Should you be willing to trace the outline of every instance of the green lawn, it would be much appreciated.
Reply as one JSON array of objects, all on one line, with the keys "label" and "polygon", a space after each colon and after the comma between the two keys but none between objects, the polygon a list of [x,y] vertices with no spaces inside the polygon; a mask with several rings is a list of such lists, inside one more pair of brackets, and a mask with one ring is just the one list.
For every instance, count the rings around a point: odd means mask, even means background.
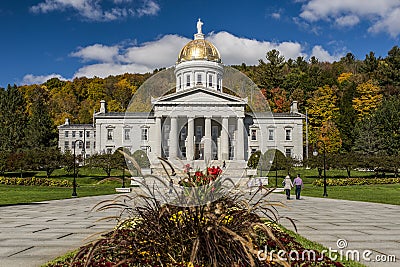
[{"label": "green lawn", "polygon": [[[373,185],[351,186],[328,186],[327,188],[328,198],[370,202],[400,205],[400,184],[389,184],[387,185]],[[307,196],[318,197],[322,197],[323,193],[323,187],[319,187],[310,185],[306,185],[302,191],[302,195]],[[294,189],[292,193],[294,194]]]},{"label": "green lawn", "polygon": [[[72,188],[37,186],[20,186],[0,185],[0,205],[4,205],[28,203],[42,201],[71,198],[72,192]],[[111,194],[115,193],[115,188],[123,186],[120,182],[114,181],[110,181],[100,184],[97,183],[107,177],[103,171],[99,169],[87,168],[81,168],[76,180],[78,185],[77,190],[78,197],[92,196],[99,195]],[[61,169],[55,171],[52,175],[51,179],[65,179],[73,182],[73,176]],[[122,174],[122,171],[113,171],[110,177],[117,177],[121,178]],[[46,176],[45,172],[39,172],[30,174],[29,176],[44,177]],[[129,180],[125,179],[125,185],[129,185]]]},{"label": "green lawn", "polygon": [[[328,198],[349,200],[370,202],[400,205],[400,184],[390,184],[386,185],[372,185],[350,186],[328,186],[327,188]],[[323,187],[311,185],[318,177],[318,171],[314,169],[296,168],[291,171],[291,178],[293,179],[299,173],[303,179],[304,185],[302,192],[302,196],[323,197]],[[327,170],[326,172],[327,178],[343,178],[347,177],[346,171],[342,170]],[[362,177],[371,178],[375,177],[375,172],[355,171],[351,171],[351,177]],[[269,177],[269,187],[275,187],[275,171],[271,171],[270,173],[262,173]],[[283,177],[288,173],[284,171],[278,171],[278,187],[282,187]],[[292,195],[294,195],[294,189],[292,189]]]},{"label": "green lawn", "polygon": [[[20,186],[0,185],[0,205],[15,204],[19,204],[50,200],[71,198],[72,192],[72,188],[49,187],[41,186]],[[85,185],[77,187],[77,191],[78,197],[92,196],[99,195],[111,194],[115,193],[115,185]]]}]

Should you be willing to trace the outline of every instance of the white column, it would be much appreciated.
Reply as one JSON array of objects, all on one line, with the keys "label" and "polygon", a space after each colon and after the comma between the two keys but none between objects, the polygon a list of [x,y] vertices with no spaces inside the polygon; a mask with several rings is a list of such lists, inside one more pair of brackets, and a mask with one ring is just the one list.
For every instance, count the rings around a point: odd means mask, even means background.
[{"label": "white column", "polygon": [[177,118],[178,117],[174,116],[172,117],[171,118],[171,125],[169,137],[169,158],[174,159],[176,159],[178,155],[178,129]]},{"label": "white column", "polygon": [[187,137],[187,141],[186,156],[187,160],[193,160],[194,158],[194,117],[188,117],[188,126]]},{"label": "white column", "polygon": [[154,152],[157,157],[161,157],[162,156],[161,149],[162,136],[161,121],[161,117],[157,116],[155,119],[155,146],[153,149]]},{"label": "white column", "polygon": [[223,117],[222,120],[221,139],[221,154],[222,160],[228,160],[229,158],[229,137],[228,133],[229,129],[229,122],[228,117]]},{"label": "white column", "polygon": [[244,160],[244,126],[243,117],[238,117],[237,124],[237,131],[236,150],[236,160]]},{"label": "white column", "polygon": [[211,117],[205,117],[205,129],[204,148],[204,160],[207,161],[211,160],[211,154],[212,156],[211,149]]}]

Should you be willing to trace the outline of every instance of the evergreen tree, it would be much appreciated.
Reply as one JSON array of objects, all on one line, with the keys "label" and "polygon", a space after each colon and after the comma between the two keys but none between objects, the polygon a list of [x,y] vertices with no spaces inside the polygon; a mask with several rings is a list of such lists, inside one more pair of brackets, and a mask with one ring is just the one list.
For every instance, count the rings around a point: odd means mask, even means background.
[{"label": "evergreen tree", "polygon": [[24,99],[22,95],[19,91],[16,85],[12,86],[8,85],[7,90],[0,92],[0,110],[1,114],[0,119],[0,150],[14,151],[25,146],[24,140],[24,136],[26,123],[26,110],[25,103]]},{"label": "evergreen tree", "polygon": [[45,102],[45,98],[41,88],[36,88],[36,93],[30,109],[31,114],[29,118],[26,130],[26,142],[27,146],[31,148],[40,147],[48,147],[52,146],[56,144],[55,139],[55,131],[53,131],[53,124],[49,113],[48,108]]}]

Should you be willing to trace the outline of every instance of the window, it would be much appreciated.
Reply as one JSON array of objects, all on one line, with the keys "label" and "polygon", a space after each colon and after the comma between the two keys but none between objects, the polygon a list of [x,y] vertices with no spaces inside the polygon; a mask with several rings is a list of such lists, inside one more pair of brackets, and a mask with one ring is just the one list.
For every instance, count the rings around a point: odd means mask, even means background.
[{"label": "window", "polygon": [[79,141],[78,144],[78,148],[81,149],[83,148],[83,142]]},{"label": "window", "polygon": [[94,140],[93,144],[93,148],[97,147],[96,146],[96,142]]},{"label": "window", "polygon": [[107,129],[107,140],[113,140],[113,129]]},{"label": "window", "polygon": [[90,131],[86,131],[86,137],[89,138],[90,138]]},{"label": "window", "polygon": [[257,148],[251,148],[251,154],[254,154],[257,150]]},{"label": "window", "polygon": [[74,138],[76,135],[76,131],[72,131],[72,137]]},{"label": "window", "polygon": [[196,141],[199,142],[200,142],[203,135],[202,128],[202,126],[196,126]]},{"label": "window", "polygon": [[130,129],[124,129],[124,139],[126,140],[130,140]]},{"label": "window", "polygon": [[148,128],[142,128],[141,131],[141,140],[144,141],[148,141]]},{"label": "window", "polygon": [[208,86],[211,87],[212,87],[213,83],[212,85],[213,82],[212,77],[212,75],[207,76],[209,77],[208,82]]},{"label": "window", "polygon": [[181,135],[180,139],[183,140],[185,140],[187,136],[187,130],[186,132],[187,129],[185,125],[184,127],[182,127],[181,131]]},{"label": "window", "polygon": [[292,130],[290,129],[285,129],[285,140],[287,141],[291,141],[292,139]]},{"label": "window", "polygon": [[182,77],[179,77],[179,87],[181,90],[182,86]]},{"label": "window", "polygon": [[107,151],[106,149],[107,154],[112,154],[112,148],[107,148]]},{"label": "window", "polygon": [[93,137],[96,137],[96,131],[93,132]]},{"label": "window", "polygon": [[218,126],[212,126],[212,140],[217,141],[218,136],[219,132],[218,130]]},{"label": "window", "polygon": [[65,141],[64,144],[64,148],[65,150],[69,150],[69,141]]},{"label": "window", "polygon": [[189,87],[190,87],[190,75],[187,75],[186,78],[186,86]]},{"label": "window", "polygon": [[286,157],[289,157],[287,158],[292,157],[292,148],[285,148],[285,153]]},{"label": "window", "polygon": [[201,74],[197,74],[197,85],[201,85],[202,83],[202,75]]},{"label": "window", "polygon": [[79,137],[82,138],[83,136],[83,131],[79,131]]},{"label": "window", "polygon": [[255,129],[251,129],[251,139],[252,141],[256,141],[257,139],[257,131]]},{"label": "window", "polygon": [[90,149],[90,141],[86,141],[86,149]]},{"label": "window", "polygon": [[268,129],[268,139],[269,141],[273,141],[274,139],[274,129]]},{"label": "window", "polygon": [[165,141],[169,139],[170,128],[170,125],[165,124],[162,128],[164,141],[167,142]]},{"label": "window", "polygon": [[68,138],[69,136],[69,131],[65,131],[65,137]]},{"label": "window", "polygon": [[217,81],[217,90],[220,91],[220,78],[218,78]]}]

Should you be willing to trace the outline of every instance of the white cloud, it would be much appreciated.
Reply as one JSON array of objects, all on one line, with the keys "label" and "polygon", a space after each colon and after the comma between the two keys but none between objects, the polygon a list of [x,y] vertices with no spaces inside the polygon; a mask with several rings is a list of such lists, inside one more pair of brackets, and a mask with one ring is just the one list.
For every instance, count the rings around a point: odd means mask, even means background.
[{"label": "white cloud", "polygon": [[[108,46],[97,44],[78,49],[69,55],[80,58],[85,62],[91,61],[94,64],[86,64],[75,73],[73,77],[79,77],[83,76],[90,77],[106,77],[110,75],[116,75],[128,72],[133,73],[139,73],[152,72],[155,68],[169,67],[175,64],[180,50],[190,39],[177,35],[166,35],[155,41],[138,44]],[[205,38],[215,45],[220,52],[223,63],[227,65],[238,65],[244,63],[248,65],[257,65],[260,59],[265,59],[266,53],[273,49],[277,50],[287,59],[291,58],[294,59],[300,56],[307,58],[307,55],[303,52],[304,48],[301,43],[293,42],[284,42],[278,43],[238,37],[227,32],[210,33],[211,34]],[[316,46],[311,53],[322,61],[333,61],[341,57],[335,55],[331,55],[320,46]]]},{"label": "white cloud", "polygon": [[286,59],[291,58],[296,58],[299,56],[303,56],[301,44],[294,42],[290,42],[274,43],[266,41],[260,41],[253,39],[243,38],[235,36],[227,32],[211,33],[208,40],[214,44],[220,52],[222,59],[225,64],[230,65],[245,63],[249,65],[253,65],[258,64],[259,59],[265,59],[267,51],[274,49],[278,50]]},{"label": "white cloud", "polygon": [[329,52],[322,48],[323,47],[319,45],[315,45],[317,46],[314,46],[311,53],[311,57],[314,56],[321,62],[332,62],[340,60],[341,57],[343,57],[343,55],[330,55]]},{"label": "white cloud", "polygon": [[392,11],[384,20],[379,21],[369,28],[369,32],[377,33],[380,32],[385,32],[389,33],[393,38],[397,37],[400,33],[400,8],[397,8],[393,10]]},{"label": "white cloud", "polygon": [[159,5],[153,0],[144,0],[140,1],[141,5],[137,6],[136,1],[128,0],[113,0],[114,6],[106,9],[101,5],[101,1],[95,0],[46,0],[30,8],[31,12],[36,13],[47,13],[55,11],[64,11],[68,9],[74,10],[85,19],[96,21],[110,21],[132,16],[156,15],[160,9]]},{"label": "white cloud", "polygon": [[134,46],[126,49],[126,53],[121,56],[124,62],[129,63],[134,63],[147,66],[153,69],[155,68],[172,66],[176,62],[180,50],[184,45],[190,41],[190,39],[176,35],[165,35],[160,39],[155,41],[143,43],[142,45],[138,46]]},{"label": "white cloud", "polygon": [[400,0],[377,0],[373,1],[359,0],[311,0],[304,3],[302,7],[302,11],[300,17],[309,22],[315,22],[320,20],[335,21],[337,25],[345,27],[357,25],[362,19],[372,23],[371,27],[369,29],[370,32],[386,32],[395,37],[400,34]]},{"label": "white cloud", "polygon": [[352,15],[347,15],[345,16],[339,17],[335,19],[336,24],[340,26],[340,27],[344,27],[348,26],[350,27],[355,25],[359,23],[360,20],[359,20],[358,16]]},{"label": "white cloud", "polygon": [[32,74],[28,74],[23,77],[23,79],[22,84],[41,84],[52,78],[57,78],[61,80],[66,80],[65,78],[58,74],[52,73],[54,74],[44,75],[40,75],[36,76]]},{"label": "white cloud", "polygon": [[107,46],[100,44],[95,44],[90,46],[82,48],[79,48],[78,51],[71,53],[70,56],[83,58],[82,59],[85,61],[89,61],[93,60],[94,61],[109,62],[113,62],[116,58],[118,56],[119,50],[118,46]]},{"label": "white cloud", "polygon": [[271,16],[273,18],[279,20],[281,18],[281,14],[278,12],[274,12],[276,13],[272,13]]},{"label": "white cloud", "polygon": [[117,75],[127,73],[145,73],[150,72],[154,69],[151,69],[146,66],[135,64],[131,64],[109,63],[100,63],[98,64],[88,65],[81,68],[74,74],[74,78],[77,77],[86,77],[90,78],[95,76],[103,78],[112,75]]}]

